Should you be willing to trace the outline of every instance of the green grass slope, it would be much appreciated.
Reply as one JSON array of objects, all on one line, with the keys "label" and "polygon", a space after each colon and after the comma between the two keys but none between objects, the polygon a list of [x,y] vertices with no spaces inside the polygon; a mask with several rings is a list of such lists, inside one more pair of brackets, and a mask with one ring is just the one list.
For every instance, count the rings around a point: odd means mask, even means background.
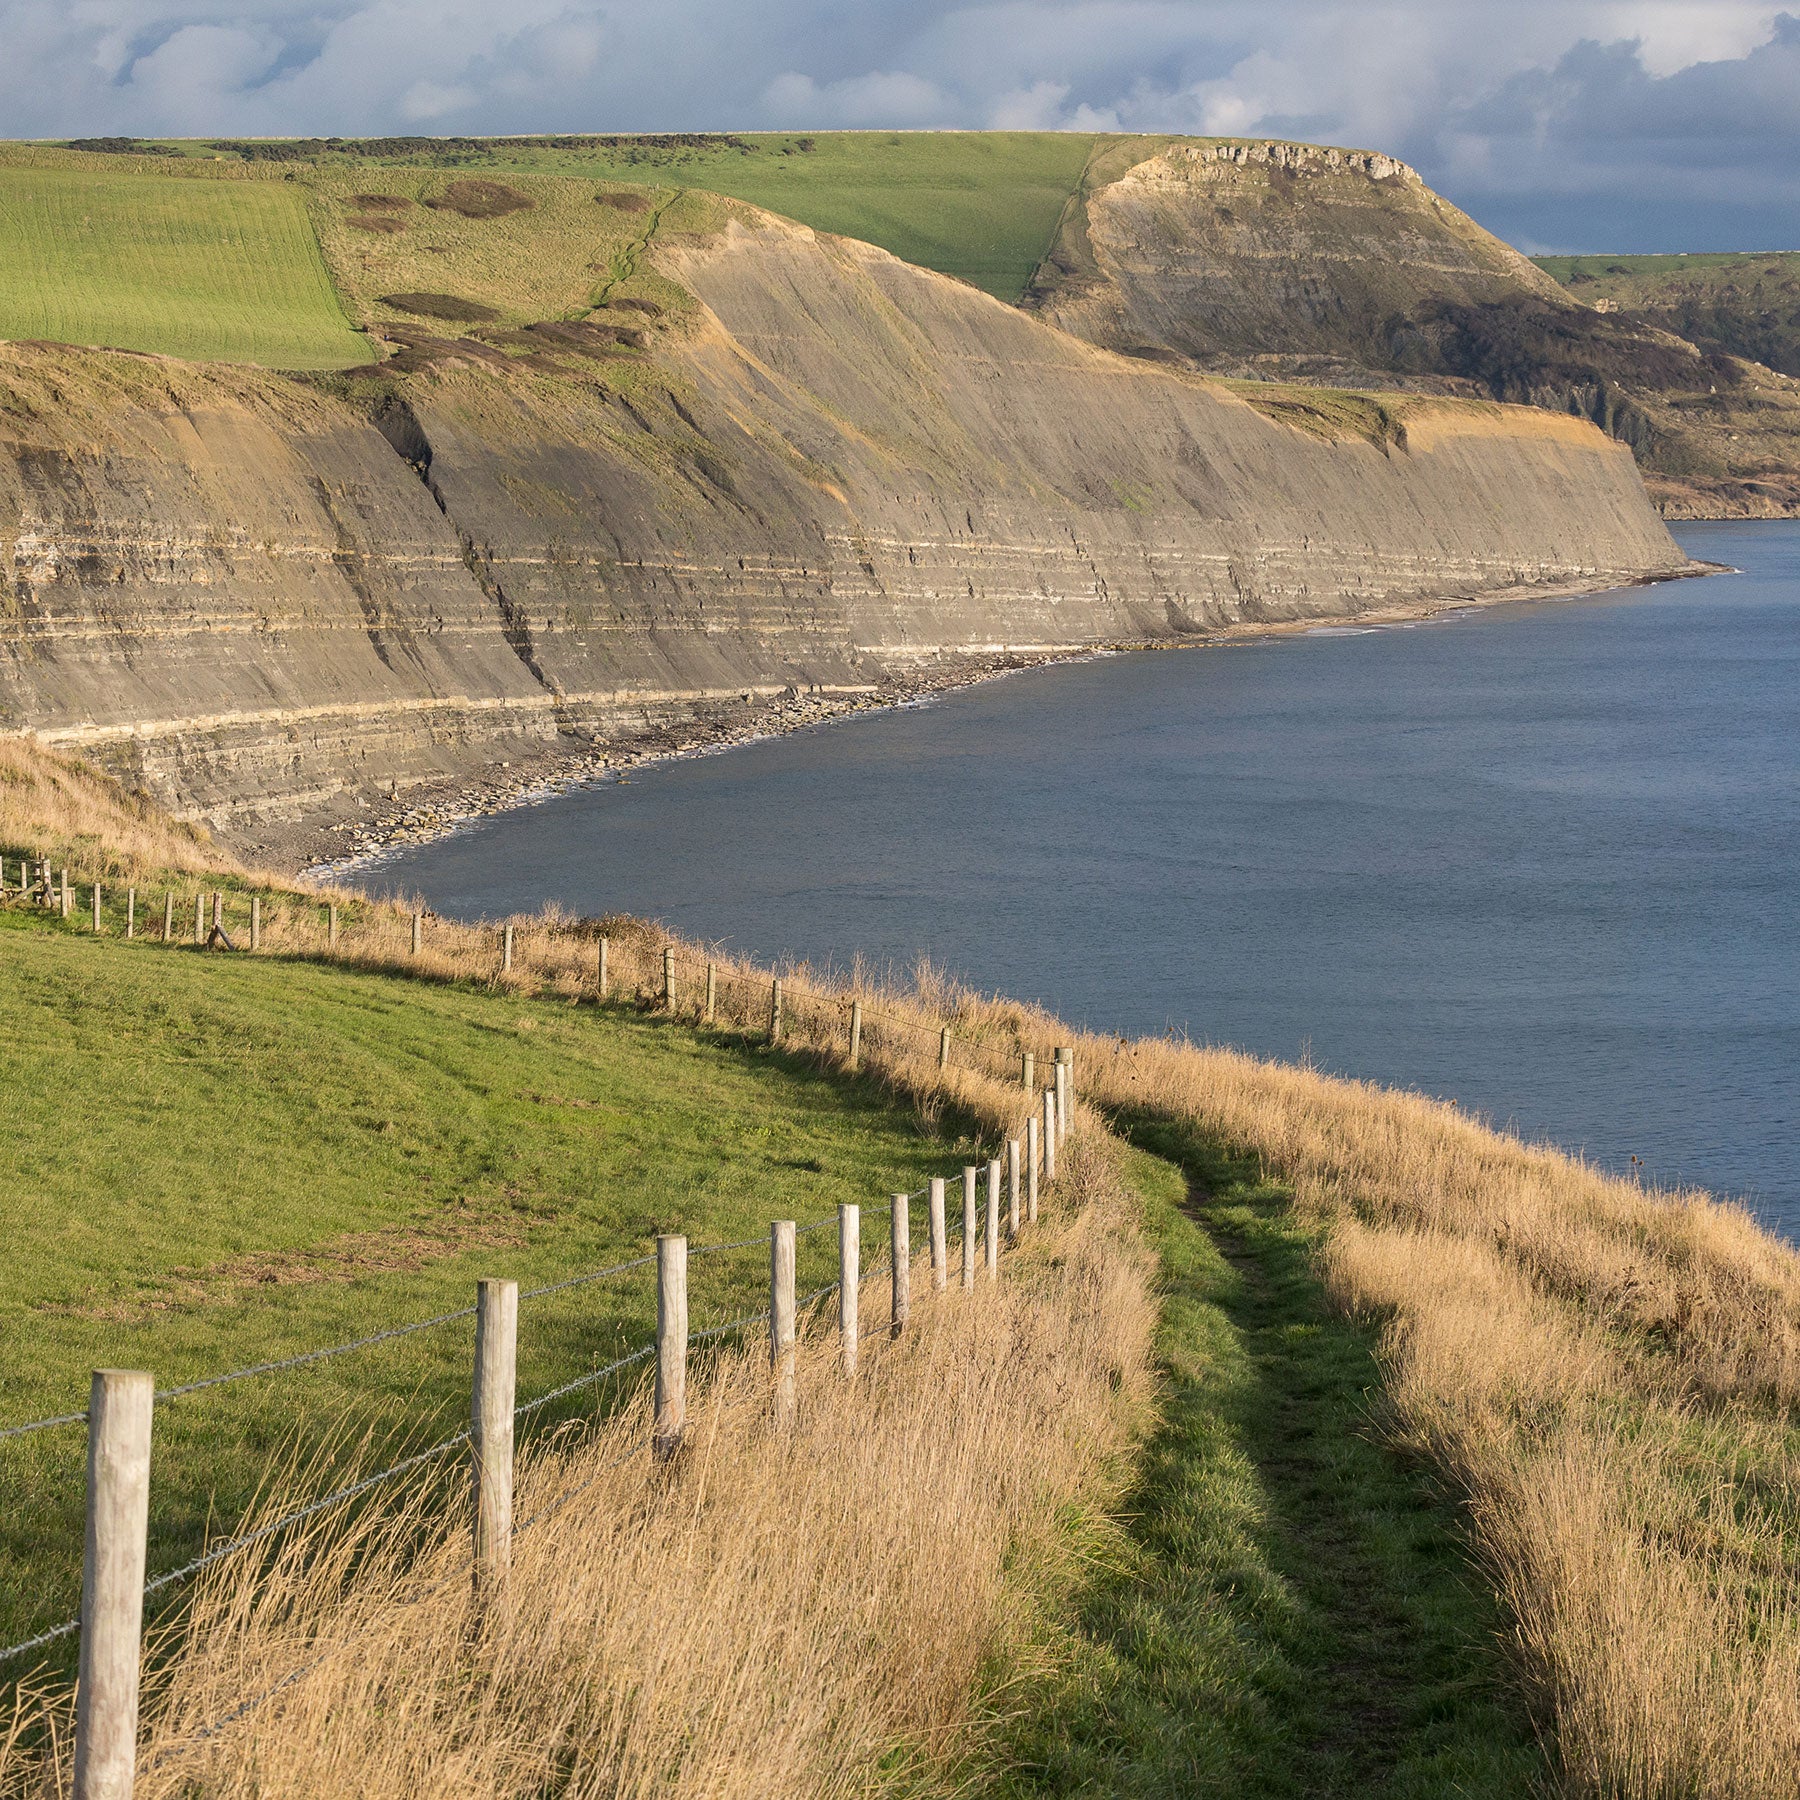
[{"label": "green grass slope", "polygon": [[[404,139],[243,142],[222,150],[200,139],[139,146],[143,154],[46,151],[17,145],[4,153],[8,162],[28,162],[36,179],[20,184],[28,191],[75,186],[108,194],[160,193],[174,202],[174,216],[233,211],[216,193],[222,177],[230,193],[285,189],[287,204],[317,183],[332,192],[390,191],[384,170],[478,180],[522,175],[629,184],[647,189],[702,189],[751,202],[820,229],[873,242],[914,263],[966,280],[1008,302],[1017,300],[1057,232],[1063,212],[1099,139],[1090,134],[1035,132],[829,132],[825,133],[500,139]],[[143,230],[109,198],[110,212],[94,215],[96,228],[134,245]],[[151,266],[122,268],[114,285],[159,291],[168,281]],[[22,336],[5,305],[0,305],[0,335]],[[0,246],[10,254],[16,226],[0,217]],[[327,358],[290,366],[330,366]]]},{"label": "green grass slope", "polygon": [[279,181],[196,179],[148,173],[95,156],[88,167],[52,166],[31,158],[0,161],[0,336],[99,345],[201,359],[250,361],[292,369],[338,368],[370,359],[369,347],[349,327],[326,269],[300,186]]},{"label": "green grass slope", "polygon": [[[952,1162],[954,1126],[933,1137],[873,1084],[827,1075],[801,1060],[620,1007],[595,1009],[269,958],[232,958],[109,935],[97,940],[15,909],[0,914],[0,1157],[0,1228],[11,1247],[0,1325],[0,1427],[82,1409],[93,1366],[148,1367],[162,1386],[284,1357],[471,1304],[478,1276],[512,1276],[527,1289],[648,1252],[658,1231],[684,1230],[695,1244],[756,1237],[774,1216],[816,1220],[847,1200],[869,1207]],[[183,1397],[157,1409],[150,1572],[174,1567],[199,1550],[208,1525],[232,1527],[283,1445],[310,1456],[343,1432],[374,1434],[376,1454],[442,1438],[466,1423],[473,1322],[465,1319],[312,1366]],[[0,1442],[0,1645],[72,1614],[79,1596],[84,1439],[78,1426]],[[645,1269],[521,1304],[519,1398],[538,1395],[647,1341],[654,1324],[653,1269]],[[767,1258],[756,1246],[694,1260],[690,1312],[696,1330],[764,1305]],[[803,1292],[835,1274],[835,1231],[800,1239]],[[538,1427],[605,1402],[592,1387],[532,1421]],[[865,1262],[884,1248],[882,1213],[870,1211]]]}]

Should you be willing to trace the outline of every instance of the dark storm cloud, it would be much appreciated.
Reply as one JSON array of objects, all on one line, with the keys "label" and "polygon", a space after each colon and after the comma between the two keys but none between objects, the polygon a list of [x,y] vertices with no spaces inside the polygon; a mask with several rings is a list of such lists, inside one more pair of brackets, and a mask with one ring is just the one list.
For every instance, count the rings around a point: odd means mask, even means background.
[{"label": "dark storm cloud", "polygon": [[1311,0],[1006,0],[976,5],[758,0],[282,0],[0,0],[0,102],[10,134],[271,134],[813,127],[1019,126],[1293,135],[1383,148],[1402,156],[1482,220],[1535,247],[1693,248],[1800,242],[1800,23],[1752,0],[1400,0],[1354,7]]}]

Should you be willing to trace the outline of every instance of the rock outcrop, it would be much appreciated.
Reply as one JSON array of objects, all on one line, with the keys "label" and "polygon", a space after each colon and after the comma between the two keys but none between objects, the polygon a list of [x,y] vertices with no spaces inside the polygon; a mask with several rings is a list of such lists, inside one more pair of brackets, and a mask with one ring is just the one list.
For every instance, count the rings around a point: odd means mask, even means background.
[{"label": "rock outcrop", "polygon": [[1684,560],[1649,507],[1628,452],[1583,422],[1520,409],[1419,398],[1400,402],[1378,431],[1272,417],[1244,392],[1098,347],[881,251],[735,207],[723,229],[657,247],[659,266],[702,304],[611,360],[444,355],[404,377],[313,386],[266,373],[48,346],[0,347],[0,526],[9,572],[0,612],[0,726],[86,749],[187,813],[240,832],[258,818],[321,814],[346,797],[569,747],[790,689],[858,689],[946,657],[1176,639],[1235,623],[1312,618],[1538,583],[1622,581],[1680,570]]}]

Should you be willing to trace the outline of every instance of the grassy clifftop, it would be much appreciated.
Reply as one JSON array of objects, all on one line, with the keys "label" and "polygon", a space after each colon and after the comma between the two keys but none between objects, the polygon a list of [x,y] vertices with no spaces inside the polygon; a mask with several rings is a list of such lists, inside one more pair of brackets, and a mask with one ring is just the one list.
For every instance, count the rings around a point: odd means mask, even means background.
[{"label": "grassy clifftop", "polygon": [[1077,133],[825,133],[462,142],[385,141],[334,150],[325,144],[243,144],[221,151],[200,140],[97,152],[0,146],[0,334],[303,369],[353,366],[373,353],[353,332],[379,292],[443,290],[442,258],[458,267],[457,291],[515,321],[582,316],[630,267],[633,245],[675,197],[696,190],[743,199],[824,230],[870,241],[1011,301],[1018,297],[1050,242],[1095,141]]},{"label": "grassy clifftop", "polygon": [[1800,251],[1702,254],[1539,256],[1535,262],[1584,303],[1599,310],[1630,314],[1683,337],[1707,350],[1757,362],[1790,377],[1800,377]]},{"label": "grassy clifftop", "polygon": [[[803,1210],[979,1158],[1023,1117],[1017,1051],[1071,1040],[1085,1108],[1040,1225],[969,1298],[914,1278],[914,1330],[847,1382],[828,1331],[802,1347],[800,1435],[766,1430],[766,1349],[708,1367],[695,1454],[650,1477],[641,1400],[533,1448],[520,1510],[578,1499],[518,1553],[504,1619],[470,1612],[464,1520],[396,1505],[336,1518],[286,1560],[227,1562],[158,1650],[146,1730],[149,1799],[282,1792],[521,1795],[642,1755],[653,1792],[1168,1796],[1201,1784],[1256,1797],[1559,1793],[1619,1800],[1786,1800],[1800,1743],[1795,1400],[1800,1381],[1800,1262],[1738,1211],[1698,1194],[1651,1193],[1420,1098],[1179,1043],[1082,1036],[1030,1009],[942,984],[872,995],[860,1078],[844,1068],[844,988],[794,978],[784,1047],[763,1044],[768,974],[723,960],[721,1030],[699,1024],[693,981],[660,1004],[661,934],[616,920],[613,1006],[592,1006],[592,924],[532,920],[511,974],[496,970],[493,935],[435,921],[425,957],[409,956],[403,916],[345,897],[344,938],[328,952],[314,895],[264,892],[272,933],[254,959],[120,939],[116,898],[101,935],[14,900],[0,920],[10,967],[0,1113],[20,1169],[3,1422],[62,1400],[87,1361],[112,1354],[184,1373],[450,1297],[495,1261],[549,1278],[674,1222],[751,1235],[772,1208]],[[291,1439],[330,1445],[333,1418],[450,1419],[469,1346],[403,1339],[396,1360],[181,1398],[160,1414],[159,1549],[198,1540],[209,1488],[225,1513]],[[9,1605],[37,1620],[69,1577],[79,1467],[57,1465],[50,1435],[7,1446]],[[533,1322],[533,1377],[589,1366],[643,1315],[578,1287]],[[18,1738],[0,1727],[0,1792],[42,1792],[29,1689]],[[188,1762],[198,1728],[279,1682],[282,1705],[241,1710]],[[23,808],[14,819],[67,842],[79,822]],[[759,1284],[755,1258],[717,1290],[723,1304]],[[958,1049],[941,1071],[935,1022],[948,1017]]]}]

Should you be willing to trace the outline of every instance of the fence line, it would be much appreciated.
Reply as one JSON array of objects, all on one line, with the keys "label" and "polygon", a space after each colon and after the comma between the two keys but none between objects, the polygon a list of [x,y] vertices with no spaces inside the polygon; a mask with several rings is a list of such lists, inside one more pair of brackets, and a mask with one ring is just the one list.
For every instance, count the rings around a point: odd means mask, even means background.
[{"label": "fence line", "polygon": [[[155,1392],[157,1403],[249,1378],[289,1370],[474,1316],[477,1308],[469,1306],[290,1357],[199,1379]],[[520,1292],[521,1301],[577,1287],[656,1262],[653,1253],[601,1269]],[[58,1426],[87,1422],[89,1416],[86,1410],[0,1429],[0,1440]],[[728,1243],[701,1246],[690,1253],[696,1256],[761,1244],[760,1237]],[[807,1225],[805,1231],[818,1230],[830,1219]]]},{"label": "fence line", "polygon": [[[393,1478],[414,1470],[465,1444],[473,1444],[476,1430],[470,1427],[400,1460],[389,1467],[365,1476],[284,1515],[219,1544],[215,1544],[178,1568],[148,1580],[141,1579],[131,1598],[139,1617],[143,1600],[175,1586],[228,1557],[265,1541],[289,1528],[337,1507],[342,1507]],[[838,1281],[825,1283],[801,1296],[794,1296],[792,1289],[792,1244],[801,1231],[819,1231],[834,1219],[813,1220],[801,1228],[787,1225],[787,1296],[778,1296],[786,1302],[782,1309],[788,1319],[794,1319],[833,1291],[840,1291],[847,1280],[855,1280],[859,1286],[877,1279],[880,1272],[880,1264],[866,1274],[861,1274],[857,1260],[860,1255],[860,1211],[847,1208],[836,1220],[841,1226],[839,1237],[839,1259],[842,1265]],[[658,1342],[642,1346],[604,1366],[524,1402],[511,1409],[511,1418],[525,1417],[580,1388],[584,1388],[642,1362],[652,1355],[659,1357],[659,1371],[667,1351],[660,1333]],[[76,1633],[83,1633],[83,1639],[93,1628],[107,1597],[93,1590],[104,1583],[86,1582],[83,1594],[83,1613],[32,1637],[0,1650],[0,1661],[12,1661]],[[895,1193],[889,1202],[895,1226],[895,1259],[900,1251],[900,1231],[907,1228],[907,1254],[903,1263],[892,1258],[890,1263],[895,1297],[891,1327],[897,1335],[907,1322],[907,1288],[914,1258],[911,1254],[911,1232],[907,1211],[916,1194]],[[686,1329],[686,1242],[679,1240],[683,1252],[675,1273],[679,1276],[681,1332],[679,1354],[682,1364],[686,1363],[686,1351],[689,1345],[696,1345],[753,1325],[760,1325],[773,1317],[768,1309],[696,1331]],[[95,1480],[90,1476],[88,1539],[91,1555],[98,1555],[106,1563],[106,1534],[111,1513],[103,1507],[103,1497],[95,1491]],[[539,1512],[519,1526],[511,1526],[508,1520],[501,1524],[507,1541],[520,1530],[526,1530],[565,1505],[598,1479],[602,1471],[597,1471],[592,1478]],[[552,1292],[580,1281],[599,1278],[599,1274],[619,1273],[658,1260],[653,1256],[646,1256],[585,1276],[574,1278],[569,1282],[551,1283],[530,1292]],[[219,1724],[229,1724],[270,1697],[318,1663],[312,1663],[269,1690],[266,1694],[227,1715]],[[466,1318],[475,1308],[440,1315],[436,1321],[418,1321],[414,1327],[402,1327],[391,1334],[374,1334],[366,1339],[356,1339],[355,1344],[370,1343],[433,1323],[440,1323],[445,1319]],[[995,1208],[990,1204],[986,1225],[990,1239],[988,1246],[988,1264],[991,1272],[996,1267],[999,1250]],[[273,1368],[282,1368],[350,1347],[336,1345],[334,1350],[315,1352],[300,1359],[288,1359],[287,1363],[267,1364],[247,1373],[260,1373]],[[761,1238],[743,1238],[729,1244],[715,1244],[700,1247],[700,1253],[753,1246],[762,1242]],[[144,1535],[148,1534],[148,1519],[140,1518],[137,1527],[137,1543],[133,1544],[137,1568],[142,1568],[142,1553],[144,1549]],[[149,1448],[149,1419],[152,1410],[145,1407],[142,1425],[142,1463],[148,1468]],[[839,1317],[839,1330],[844,1334],[855,1331],[855,1315],[850,1307],[842,1307]],[[942,1258],[944,1246],[940,1235],[933,1236],[926,1253],[936,1262]],[[511,1435],[503,1447],[506,1455],[506,1492],[511,1492]],[[134,1682],[130,1698],[130,1740],[135,1742],[135,1712],[137,1701]],[[116,1716],[108,1718],[108,1736],[114,1742],[118,1741],[122,1726]],[[135,1659],[141,1654],[138,1643],[140,1624],[132,1624],[131,1629],[131,1653]],[[201,1386],[210,1386],[217,1381],[188,1383],[170,1393],[188,1393]],[[1000,1165],[995,1158],[988,1166],[991,1184]],[[503,1348],[509,1365],[513,1356],[513,1346],[509,1340]],[[844,1229],[844,1213],[853,1213],[853,1229]],[[776,1363],[778,1367],[778,1392],[781,1379],[779,1372],[783,1359],[776,1345]],[[846,1342],[846,1368],[853,1368],[853,1358]],[[511,1319],[517,1318],[517,1309],[509,1314],[505,1330],[512,1331]],[[495,1564],[503,1573],[507,1555],[502,1555]],[[781,1273],[781,1253],[776,1250],[776,1273]],[[85,1642],[82,1653],[85,1664],[91,1647]],[[933,1182],[925,1192],[935,1191],[939,1184]],[[83,1790],[81,1782],[77,1782],[77,1800]],[[1018,1240],[1014,1232],[1007,1241],[1012,1244]],[[771,1241],[779,1243],[779,1228]],[[95,1530],[99,1530],[99,1539],[95,1539]],[[618,1467],[616,1462],[607,1467]],[[99,1724],[95,1724],[94,1730],[99,1730]]]},{"label": "fence line", "polygon": [[[958,1034],[955,1020],[931,1023],[873,1006],[855,994],[833,994],[794,985],[793,976],[769,977],[702,957],[667,941],[642,948],[654,969],[636,982],[634,996],[676,1011],[673,971],[678,967],[706,973],[706,999],[693,1008],[702,1022],[712,1022],[719,982],[747,990],[777,991],[768,1021],[773,1038],[782,1036],[782,1016],[796,1004],[829,1007],[846,1014],[849,1063],[859,1066],[863,1024],[939,1040],[941,1067],[952,1067],[951,1052],[985,1059],[992,1070],[1004,1064],[1020,1068],[1022,1086],[1030,1091],[1036,1054],[1021,1041],[1009,1046]],[[298,945],[296,954],[321,954],[328,960],[356,960],[350,907],[278,891],[267,898],[288,902],[287,920],[312,911],[324,926],[323,952]],[[532,931],[528,923],[508,920],[497,926],[453,926],[464,939],[488,940],[494,958],[491,979],[512,978],[515,969],[531,961],[521,940]],[[75,919],[67,870],[61,871],[60,885],[45,860],[35,881],[24,864],[17,895],[4,882],[4,859],[0,859],[0,901],[19,899]],[[404,913],[390,902],[367,901],[375,935],[411,933],[408,951],[393,945],[390,961],[398,967],[425,954],[425,913]],[[237,949],[224,927],[224,890],[190,889],[195,947]],[[597,952],[589,990],[603,1002],[618,982],[618,971],[609,967],[610,936],[591,938]],[[250,891],[252,952],[264,950],[264,894]],[[166,889],[161,941],[167,945],[184,941],[176,926],[176,889]],[[134,937],[137,889],[128,888],[125,899],[125,936]],[[92,883],[94,932],[105,930],[100,903],[103,883]],[[540,934],[575,941],[584,929],[544,926]],[[184,897],[180,910],[185,918],[191,901]]]},{"label": "fence line", "polygon": [[[505,1580],[512,1536],[549,1516],[598,1481],[603,1469],[515,1528],[510,1515],[515,1420],[656,1356],[658,1405],[650,1447],[661,1456],[679,1454],[685,1425],[685,1365],[689,1346],[768,1321],[776,1427],[791,1419],[795,1402],[793,1340],[801,1315],[836,1290],[846,1374],[856,1367],[857,1310],[848,1285],[873,1278],[860,1272],[860,1209],[847,1206],[835,1217],[771,1226],[771,1307],[697,1332],[686,1326],[686,1238],[659,1239],[659,1252],[520,1292],[511,1282],[484,1284],[484,1302],[335,1345],[152,1392],[147,1374],[97,1373],[89,1410],[0,1429],[0,1440],[78,1422],[90,1424],[87,1565],[81,1615],[0,1652],[3,1663],[79,1632],[84,1676],[76,1732],[76,1800],[128,1792],[135,1749],[143,1599],[468,1443],[478,1490],[474,1568],[482,1582]],[[120,1489],[121,1480],[146,1488],[154,1404],[196,1391],[304,1365],[472,1316],[479,1322],[477,1363],[472,1427],[264,1525],[213,1546],[175,1570],[144,1581],[148,1510],[142,1493]],[[655,1342],[519,1405],[512,1393],[518,1301],[580,1286],[653,1263],[659,1264],[659,1314],[673,1306]],[[770,977],[768,1041],[782,1041],[784,1008],[847,1013],[849,1067],[859,1067],[865,1026],[936,1038],[940,1073],[951,1069],[952,1048],[1015,1065],[1029,1105],[1024,1120],[1026,1227],[1037,1220],[1040,1183],[1051,1183],[1073,1113],[1072,1050],[1056,1049],[1053,1083],[1037,1089],[1034,1050],[957,1037],[953,1027],[868,1009],[859,997],[819,993]],[[910,1194],[890,1198],[893,1249],[890,1333],[897,1337],[908,1327],[911,1265]],[[840,1279],[795,1296],[795,1239],[839,1223]],[[704,1023],[716,1019],[720,968],[663,942],[659,1003],[677,1011],[676,966],[705,967]],[[921,1191],[931,1201],[928,1244],[934,1290],[947,1292],[948,1261],[941,1178]],[[234,949],[224,929],[223,897],[213,893],[208,937],[205,893],[194,900],[195,945]],[[988,1274],[998,1276],[1000,1161],[989,1161],[985,1228]],[[977,1168],[964,1169],[963,1287],[973,1289]],[[319,1665],[323,1656],[201,1731],[201,1742]],[[54,885],[44,863],[38,901],[72,917],[68,872]],[[339,907],[325,904],[328,955],[344,958]],[[595,949],[598,998],[608,997],[609,937],[601,934]],[[145,1402],[100,1411],[103,1380]],[[511,974],[515,956],[515,925],[507,921],[499,945],[501,974]],[[1009,1247],[1020,1241],[1019,1181],[1012,1177]],[[162,942],[176,943],[173,890],[165,894]],[[695,1257],[750,1247],[761,1238],[695,1247]],[[260,896],[254,896],[251,944],[260,951],[264,932]],[[757,976],[726,969],[727,986],[761,988]],[[98,1460],[92,1439],[105,1423],[112,1451]],[[92,898],[93,930],[103,930],[102,894],[97,883]],[[421,954],[423,918],[410,919],[412,954]],[[661,1403],[667,1377],[677,1402],[665,1418]],[[127,892],[127,936],[134,928],[136,891]],[[1016,1137],[1006,1144],[1009,1166],[1016,1169],[1021,1145]],[[680,1248],[665,1264],[661,1244]]]}]

